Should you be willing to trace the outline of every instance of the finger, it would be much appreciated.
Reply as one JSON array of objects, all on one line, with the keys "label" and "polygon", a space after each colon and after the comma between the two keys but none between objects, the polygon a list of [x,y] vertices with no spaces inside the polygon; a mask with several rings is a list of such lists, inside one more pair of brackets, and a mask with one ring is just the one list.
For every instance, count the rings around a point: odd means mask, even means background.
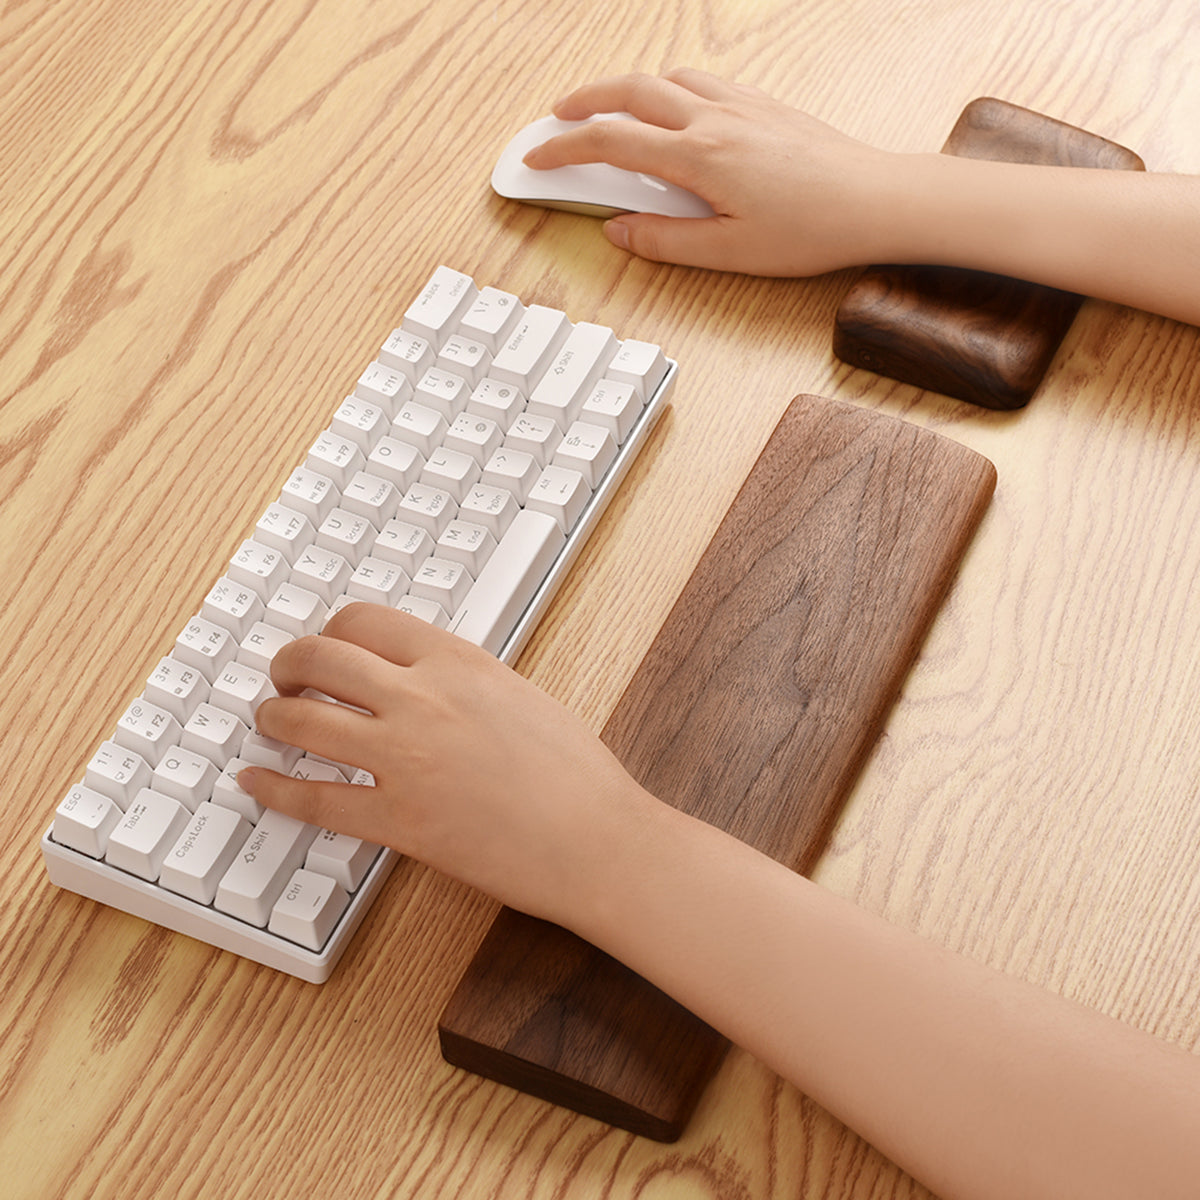
[{"label": "finger", "polygon": [[371,770],[375,757],[372,751],[377,743],[379,726],[375,718],[351,708],[325,700],[302,697],[275,697],[264,701],[255,714],[256,728],[266,736],[339,763],[343,763]]},{"label": "finger", "polygon": [[550,139],[529,151],[522,161],[532,169],[542,170],[575,164],[603,162],[630,171],[641,172],[671,179],[674,163],[680,159],[681,150],[676,133],[652,124],[623,119],[588,122]]},{"label": "finger", "polygon": [[732,222],[728,217],[717,216],[709,218],[673,218],[647,214],[631,214],[610,220],[604,226],[604,233],[613,244],[647,260],[696,267],[728,270],[741,248]]},{"label": "finger", "polygon": [[581,86],[553,106],[554,115],[564,120],[580,120],[598,113],[613,112],[629,112],[643,122],[669,129],[683,129],[695,115],[699,94],[667,78],[636,73],[606,78]]},{"label": "finger", "polygon": [[431,653],[452,648],[464,651],[469,645],[461,639],[411,614],[379,605],[354,603],[338,611],[325,626],[321,636],[353,644],[395,665],[410,666]]},{"label": "finger", "polygon": [[238,784],[264,806],[320,828],[326,828],[368,841],[378,841],[381,815],[379,795],[374,787],[319,780],[302,780],[283,775],[264,767],[249,767],[238,773]]},{"label": "finger", "polygon": [[309,688],[341,702],[374,712],[395,687],[396,666],[369,650],[348,640],[325,636],[307,636],[288,643],[275,654],[270,669],[272,682],[280,696],[297,696]]},{"label": "finger", "polygon": [[663,76],[666,80],[708,101],[719,102],[757,90],[739,84],[727,81],[711,73],[693,68],[684,67],[671,70]]}]

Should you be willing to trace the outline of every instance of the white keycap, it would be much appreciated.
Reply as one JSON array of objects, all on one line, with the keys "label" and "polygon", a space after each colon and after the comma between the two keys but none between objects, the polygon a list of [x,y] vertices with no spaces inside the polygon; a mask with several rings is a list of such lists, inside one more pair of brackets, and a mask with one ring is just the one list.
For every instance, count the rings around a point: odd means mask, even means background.
[{"label": "white keycap", "polygon": [[580,419],[609,429],[618,444],[623,444],[631,431],[644,406],[642,401],[632,384],[603,379],[595,386],[580,412]]},{"label": "white keycap", "polygon": [[304,865],[306,870],[326,876],[334,880],[349,893],[356,891],[379,852],[380,846],[345,834],[323,828],[309,847]]},{"label": "white keycap", "polygon": [[568,532],[574,527],[590,498],[591,490],[581,473],[569,468],[549,466],[543,470],[528,499],[527,508],[551,515],[557,520],[564,532]]},{"label": "white keycap", "polygon": [[269,932],[318,952],[322,948],[349,903],[349,898],[345,890],[333,879],[302,869],[295,872],[272,910],[268,923]]},{"label": "white keycap", "polygon": [[492,352],[484,345],[460,333],[450,335],[443,343],[438,353],[437,366],[466,380],[469,389],[473,389],[483,378],[492,358]]},{"label": "white keycap", "polygon": [[366,518],[377,530],[394,516],[402,493],[388,480],[364,471],[356,474],[343,493],[342,506],[346,510]]},{"label": "white keycap", "polygon": [[170,713],[144,698],[140,698],[131,703],[118,721],[113,740],[125,748],[138,754],[150,764],[151,768],[157,765],[166,749],[170,746],[177,743],[182,733],[182,723]]},{"label": "white keycap", "polygon": [[274,905],[295,871],[302,866],[308,848],[319,830],[282,813],[267,809],[255,826],[219,883],[213,906],[253,925],[265,928]]},{"label": "white keycap", "polygon": [[567,338],[572,327],[564,312],[535,304],[528,306],[512,335],[497,353],[489,372],[491,377],[513,384],[528,396]]},{"label": "white keycap", "polygon": [[215,764],[202,754],[177,745],[167,749],[153,773],[150,786],[153,790],[177,800],[190,811],[195,811],[201,803],[210,800],[219,771]]},{"label": "white keycap", "polygon": [[251,588],[264,603],[287,577],[289,563],[282,551],[252,539],[245,540],[231,560],[227,572],[228,578],[241,586]]},{"label": "white keycap", "polygon": [[264,622],[257,622],[239,645],[236,660],[269,676],[271,664],[276,654],[294,638],[284,631]]},{"label": "white keycap", "polygon": [[391,436],[414,446],[424,458],[441,445],[450,424],[440,412],[414,401],[404,406],[391,426]]},{"label": "white keycap", "polygon": [[402,321],[402,327],[406,332],[420,336],[437,346],[443,340],[443,336],[453,329],[478,295],[478,290],[470,276],[439,265],[417,298],[406,312]]},{"label": "white keycap", "polygon": [[306,458],[305,465],[310,469],[331,479],[338,488],[343,488],[356,472],[365,468],[366,456],[360,445],[355,441],[330,429],[322,432],[315,441]]},{"label": "white keycap", "polygon": [[487,463],[481,476],[481,482],[485,485],[512,492],[520,505],[524,505],[533,486],[540,475],[541,465],[532,455],[525,451],[501,447]]},{"label": "white keycap", "polygon": [[399,600],[396,606],[397,610],[410,614],[438,628],[448,628],[450,619],[444,608],[436,601],[410,595]]},{"label": "white keycap", "polygon": [[306,467],[297,467],[292,473],[282,490],[281,503],[308,518],[314,528],[318,528],[337,502],[338,490],[331,479]]},{"label": "white keycap", "polygon": [[373,475],[389,481],[402,493],[417,479],[426,459],[415,446],[389,435],[380,439],[370,454],[364,469]]},{"label": "white keycap", "polygon": [[462,604],[453,628],[461,636],[495,654],[499,653],[517,621],[539,587],[546,572],[565,543],[565,536],[556,519],[543,513],[523,510],[517,516]]},{"label": "white keycap", "polygon": [[539,467],[546,467],[563,436],[563,430],[553,418],[526,412],[516,418],[505,439],[504,448],[527,453],[536,461]]},{"label": "white keycap", "polygon": [[410,576],[398,565],[379,558],[367,557],[358,565],[347,587],[347,594],[350,598],[391,607],[406,593],[411,581]]},{"label": "white keycap", "polygon": [[445,447],[469,454],[482,466],[487,463],[491,456],[503,443],[504,433],[495,420],[476,414],[460,413],[451,426],[446,438]]},{"label": "white keycap", "polygon": [[435,540],[444,530],[449,521],[455,517],[457,507],[452,497],[444,490],[419,483],[409,488],[397,508],[397,517],[402,521],[426,529]]},{"label": "white keycap", "polygon": [[666,357],[657,345],[631,339],[622,342],[620,348],[606,372],[606,377],[618,382],[630,383],[644,403],[653,393],[665,376],[668,369]]},{"label": "white keycap", "polygon": [[78,785],[70,790],[57,808],[53,826],[54,841],[93,858],[99,858],[103,855],[111,832],[123,817],[122,809],[112,798],[87,787]]},{"label": "white keycap", "polygon": [[338,506],[330,513],[317,532],[314,544],[320,548],[337,553],[353,564],[367,553],[378,534],[378,527],[365,516]]},{"label": "white keycap", "polygon": [[250,728],[255,724],[257,709],[264,700],[277,694],[268,673],[234,660],[225,666],[214,681],[210,703],[220,709],[233,715]]},{"label": "white keycap", "polygon": [[243,741],[239,757],[245,764],[263,766],[283,774],[289,774],[302,755],[302,750],[290,744],[267,736],[256,729],[252,729]]},{"label": "white keycap", "polygon": [[420,475],[420,484],[446,492],[459,504],[471,487],[479,480],[482,469],[481,465],[471,454],[443,447],[434,451],[429,457]]},{"label": "white keycap", "polygon": [[413,385],[435,361],[435,353],[428,339],[407,332],[402,329],[395,329],[379,350],[378,359],[382,364],[400,371]]},{"label": "white keycap", "polygon": [[437,366],[429,369],[414,388],[414,402],[439,413],[449,424],[465,407],[470,395],[472,386],[465,377]]},{"label": "white keycap", "polygon": [[138,793],[123,817],[110,834],[104,856],[108,863],[150,882],[157,880],[166,854],[175,845],[192,813],[176,799],[150,789],[143,789]]},{"label": "white keycap", "polygon": [[172,656],[175,660],[200,671],[208,683],[212,682],[218,670],[236,656],[237,641],[228,629],[198,615],[190,620],[176,640]]},{"label": "white keycap", "polygon": [[584,402],[617,352],[618,344],[615,334],[608,327],[582,322],[574,327],[562,348],[530,395],[526,412],[552,417],[564,432],[576,420]]},{"label": "white keycap", "polygon": [[180,743],[183,748],[202,755],[221,768],[236,755],[250,727],[232,714],[211,704],[206,703],[200,705],[184,727]]},{"label": "white keycap", "polygon": [[595,489],[616,457],[618,447],[611,433],[605,428],[580,421],[575,421],[552,456],[552,465],[575,469],[582,474],[591,489]]},{"label": "white keycap", "polygon": [[486,485],[481,483],[472,488],[460,506],[459,518],[483,526],[498,540],[504,535],[520,508],[516,498],[511,491]]},{"label": "white keycap", "polygon": [[237,813],[207,802],[200,805],[163,861],[159,877],[160,886],[203,904],[211,904],[220,881],[251,830],[251,824]]},{"label": "white keycap", "polygon": [[289,582],[292,586],[308,591],[317,596],[327,607],[344,592],[352,572],[352,568],[343,556],[332,551],[324,549],[314,543],[302,552],[292,570]]},{"label": "white keycap", "polygon": [[85,770],[84,786],[111,799],[124,811],[138,791],[151,784],[152,768],[141,756],[110,740],[100,744]]},{"label": "white keycap", "polygon": [[255,798],[241,788],[237,781],[237,776],[240,771],[251,765],[250,761],[240,755],[229,760],[222,769],[215,783],[211,799],[213,804],[234,811],[254,825],[261,817],[265,810]]},{"label": "white keycap", "polygon": [[398,519],[388,522],[376,540],[372,553],[374,557],[397,565],[411,577],[417,568],[434,550],[434,539],[426,528]]},{"label": "white keycap", "polygon": [[359,398],[352,396],[346,398],[333,416],[330,427],[332,433],[345,438],[358,446],[365,456],[379,439],[387,433],[392,420],[382,408]]},{"label": "white keycap", "polygon": [[463,564],[473,579],[479,574],[497,545],[497,539],[483,526],[459,519],[451,522],[438,540],[436,552],[438,557]]},{"label": "white keycap", "polygon": [[317,756],[306,754],[300,758],[289,773],[294,778],[304,780],[313,780],[340,783],[345,783],[348,779],[346,772],[336,765]]},{"label": "white keycap", "polygon": [[525,406],[525,397],[518,388],[510,383],[489,378],[484,379],[473,391],[465,409],[468,414],[481,416],[494,420],[502,430],[507,430]]},{"label": "white keycap", "polygon": [[469,572],[462,563],[432,556],[419,568],[414,576],[410,593],[413,597],[431,600],[438,604],[452,617],[471,588],[473,580]]},{"label": "white keycap", "polygon": [[506,342],[524,313],[524,306],[515,295],[486,285],[478,293],[474,301],[461,319],[460,326],[466,335],[482,343],[494,354]]},{"label": "white keycap", "polygon": [[288,583],[282,585],[268,604],[266,615],[267,623],[297,638],[320,632],[328,610],[328,605],[313,591]]},{"label": "white keycap", "polygon": [[147,680],[144,693],[147,700],[170,713],[182,724],[189,718],[197,705],[207,699],[210,691],[210,683],[198,668],[179,661],[171,656],[165,656],[159,663]]},{"label": "white keycap", "polygon": [[354,393],[356,397],[380,408],[386,415],[389,422],[397,414],[402,405],[412,397],[413,385],[404,372],[398,369],[377,361],[366,368],[357,381]]},{"label": "white keycap", "polygon": [[281,551],[289,564],[293,563],[300,550],[314,540],[316,527],[306,516],[284,503],[272,503],[256,525],[255,540]]},{"label": "white keycap", "polygon": [[241,584],[223,575],[211,589],[202,606],[200,617],[229,630],[235,642],[240,642],[246,635],[254,623],[262,619],[265,607],[263,601],[253,589]]}]

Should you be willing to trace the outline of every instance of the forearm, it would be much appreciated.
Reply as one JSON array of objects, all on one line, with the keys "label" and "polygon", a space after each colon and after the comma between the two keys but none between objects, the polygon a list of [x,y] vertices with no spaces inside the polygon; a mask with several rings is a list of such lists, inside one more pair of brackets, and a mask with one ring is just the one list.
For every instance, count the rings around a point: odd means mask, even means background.
[{"label": "forearm", "polygon": [[[623,818],[602,855],[598,883],[574,924],[578,931],[643,974],[803,1090],[942,1196],[965,1198],[1181,1197],[1194,1195],[1200,1162],[1193,1131],[1200,1125],[1200,1060],[1128,1027],[922,940],[855,907],[718,832],[654,805],[641,811],[632,831]],[[604,831],[592,829],[591,850],[605,843]]]},{"label": "forearm", "polygon": [[1126,171],[1052,168],[964,159],[945,155],[915,155],[894,157],[881,218],[890,222],[893,260],[963,266],[1009,275],[1156,312],[1189,323],[1200,324],[1200,178]]}]

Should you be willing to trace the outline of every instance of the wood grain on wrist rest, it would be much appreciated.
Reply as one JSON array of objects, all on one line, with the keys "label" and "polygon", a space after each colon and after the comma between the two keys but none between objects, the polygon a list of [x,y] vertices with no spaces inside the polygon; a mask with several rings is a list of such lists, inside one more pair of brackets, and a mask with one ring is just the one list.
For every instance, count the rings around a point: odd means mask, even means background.
[{"label": "wood grain on wrist rest", "polygon": [[[995,486],[991,462],[961,445],[887,415],[804,395],[790,404],[605,727],[602,738],[649,791],[804,873],[811,870],[925,634]],[[503,909],[445,1009],[440,1026],[443,1053],[450,1062],[621,1127],[664,1141],[677,1138],[728,1044],[715,1031],[613,959],[559,927]]]},{"label": "wood grain on wrist rest", "polygon": [[[845,296],[835,319],[834,352],[844,361],[922,388],[995,409],[1015,409],[1026,404],[1044,376],[1083,299],[1076,294],[989,273],[947,267],[880,265],[868,268]],[[1033,164],[1144,171],[1142,160],[1134,153],[1095,134],[1002,101],[988,98],[971,101],[960,117],[941,152],[962,157]]]}]

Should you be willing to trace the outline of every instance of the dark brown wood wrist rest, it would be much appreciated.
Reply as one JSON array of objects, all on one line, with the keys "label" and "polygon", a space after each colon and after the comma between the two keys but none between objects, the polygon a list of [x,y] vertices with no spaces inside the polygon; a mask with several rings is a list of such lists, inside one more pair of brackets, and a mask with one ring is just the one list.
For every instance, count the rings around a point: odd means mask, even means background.
[{"label": "dark brown wood wrist rest", "polygon": [[[834,353],[845,362],[927,389],[994,409],[1010,410],[1026,405],[1045,374],[1083,299],[1078,295],[994,274],[946,267],[878,265],[867,269],[846,295],[835,318]],[[1073,126],[994,98],[973,100],[963,112],[941,152],[962,157],[1036,164],[1108,169],[1145,170],[1141,157],[1117,144]]]},{"label": "dark brown wood wrist rest", "polygon": [[[889,416],[835,401],[802,395],[791,402],[602,732],[606,743],[651,792],[802,872],[810,872],[907,672],[995,486],[992,463],[957,443]],[[718,1033],[615,960],[559,927],[503,909],[441,1016],[442,1053],[449,1062],[620,1127],[660,1140],[676,1140],[728,1045]]]}]

